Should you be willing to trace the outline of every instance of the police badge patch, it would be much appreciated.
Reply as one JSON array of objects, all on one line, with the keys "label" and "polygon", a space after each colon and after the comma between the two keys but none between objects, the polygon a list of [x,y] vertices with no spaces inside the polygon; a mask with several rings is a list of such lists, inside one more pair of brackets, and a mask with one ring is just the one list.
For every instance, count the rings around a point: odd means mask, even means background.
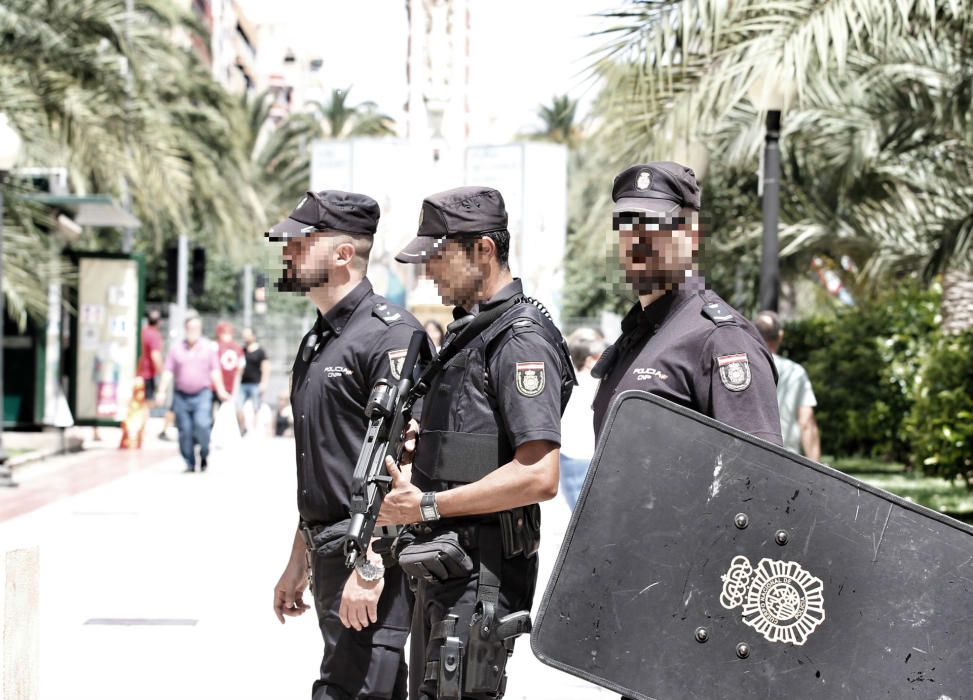
[{"label": "police badge patch", "polygon": [[545,367],[544,362],[530,362],[516,363],[516,368],[515,377],[517,390],[523,395],[527,397],[534,397],[540,394],[543,390],[545,386]]},{"label": "police badge patch", "polygon": [[751,383],[751,375],[747,353],[741,353],[732,355],[717,357],[721,381],[726,388],[731,391],[742,391],[748,388]]},{"label": "police badge patch", "polygon": [[398,350],[390,351],[387,353],[390,365],[391,375],[397,380],[401,379],[401,373],[407,352],[407,348]]}]

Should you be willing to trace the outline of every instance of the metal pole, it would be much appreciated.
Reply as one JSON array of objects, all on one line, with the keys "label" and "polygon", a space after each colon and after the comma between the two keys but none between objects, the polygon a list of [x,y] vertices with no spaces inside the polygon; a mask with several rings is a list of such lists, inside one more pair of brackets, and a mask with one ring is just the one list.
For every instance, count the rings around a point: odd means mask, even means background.
[{"label": "metal pole", "polygon": [[779,252],[778,237],[780,158],[779,142],[781,111],[771,110],[767,112],[764,154],[763,191],[762,207],[763,217],[763,229],[760,286],[759,292],[760,310],[778,311],[779,279]]},{"label": "metal pole", "polygon": [[252,327],[253,303],[253,295],[254,291],[253,286],[253,266],[248,264],[244,266],[243,279],[243,321],[244,327]]},{"label": "metal pole", "polygon": [[178,327],[170,329],[170,335],[175,330],[175,337],[183,338],[184,326],[187,315],[188,299],[188,276],[189,254],[188,235],[180,234],[178,238],[177,259],[177,293]]},{"label": "metal pole", "polygon": [[3,227],[3,185],[7,173],[0,171],[0,487],[13,487],[18,485],[13,481],[11,468],[7,464],[7,455],[3,445],[3,429],[5,425],[5,412],[2,407],[4,402],[3,367],[5,319],[6,320],[4,303],[5,299],[2,290]]}]

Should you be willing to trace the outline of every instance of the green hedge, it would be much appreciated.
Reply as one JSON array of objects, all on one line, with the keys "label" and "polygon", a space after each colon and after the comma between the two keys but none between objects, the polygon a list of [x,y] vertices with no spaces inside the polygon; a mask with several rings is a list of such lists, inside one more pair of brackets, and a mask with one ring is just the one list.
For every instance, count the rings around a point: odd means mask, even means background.
[{"label": "green hedge", "polygon": [[973,331],[968,331],[962,335],[939,337],[927,356],[915,400],[904,423],[906,434],[910,442],[913,462],[930,474],[936,474],[950,479],[960,475],[973,487]]},{"label": "green hedge", "polygon": [[920,371],[937,332],[940,293],[937,289],[923,290],[912,284],[903,284],[869,302],[836,310],[833,315],[794,322],[786,325],[782,354],[804,365],[812,382],[818,402],[815,412],[820,428],[823,453],[842,456],[861,455],[901,461],[911,461],[911,447],[902,423],[913,407]]}]

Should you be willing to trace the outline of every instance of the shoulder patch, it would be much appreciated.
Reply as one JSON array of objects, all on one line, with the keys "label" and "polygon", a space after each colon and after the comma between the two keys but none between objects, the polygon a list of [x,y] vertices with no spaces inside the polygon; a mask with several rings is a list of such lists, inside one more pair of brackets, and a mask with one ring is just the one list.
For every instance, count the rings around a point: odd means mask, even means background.
[{"label": "shoulder patch", "polygon": [[387,302],[376,302],[373,307],[373,315],[380,319],[388,325],[404,321],[402,313],[393,308]]},{"label": "shoulder patch", "polygon": [[721,382],[727,390],[738,392],[747,389],[751,383],[751,373],[747,353],[738,353],[731,355],[719,356],[717,360]]},{"label": "shoulder patch", "polygon": [[515,381],[518,392],[527,397],[534,397],[540,394],[544,390],[545,384],[545,363],[542,361],[534,362],[517,362],[515,366],[516,370],[515,377]]},{"label": "shoulder patch", "polygon": [[739,324],[726,305],[720,302],[709,302],[704,304],[702,310],[703,314],[713,322],[716,326],[735,325]]},{"label": "shoulder patch", "polygon": [[390,365],[390,370],[393,377],[397,380],[401,379],[401,374],[407,353],[407,348],[394,350],[387,353]]}]

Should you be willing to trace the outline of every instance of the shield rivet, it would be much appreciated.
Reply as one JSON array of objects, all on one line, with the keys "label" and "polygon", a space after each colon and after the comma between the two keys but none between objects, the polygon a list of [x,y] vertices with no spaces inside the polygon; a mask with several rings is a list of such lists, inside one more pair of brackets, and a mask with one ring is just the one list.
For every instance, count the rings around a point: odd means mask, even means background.
[{"label": "shield rivet", "polygon": [[746,659],[750,654],[750,649],[748,644],[740,642],[736,647],[736,652],[737,656],[741,659]]},{"label": "shield rivet", "polygon": [[737,528],[741,530],[747,528],[749,524],[749,520],[748,516],[744,513],[738,513],[734,519],[734,523]]},{"label": "shield rivet", "polygon": [[789,540],[789,533],[785,530],[779,530],[775,535],[775,540],[778,545],[783,546],[787,544]]},{"label": "shield rivet", "polygon": [[709,637],[708,630],[704,627],[698,627],[695,631],[694,635],[697,642],[702,643],[707,642]]}]

